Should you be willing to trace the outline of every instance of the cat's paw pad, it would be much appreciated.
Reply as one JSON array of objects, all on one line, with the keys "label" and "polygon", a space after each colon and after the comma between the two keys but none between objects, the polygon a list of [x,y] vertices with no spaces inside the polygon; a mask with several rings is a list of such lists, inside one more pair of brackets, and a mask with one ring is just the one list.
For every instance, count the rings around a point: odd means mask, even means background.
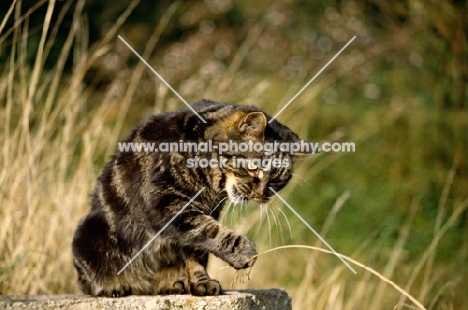
[{"label": "cat's paw pad", "polygon": [[221,292],[221,287],[219,282],[215,280],[211,279],[207,280],[204,280],[193,283],[190,286],[190,290],[192,295],[201,296],[216,296],[220,294]]}]

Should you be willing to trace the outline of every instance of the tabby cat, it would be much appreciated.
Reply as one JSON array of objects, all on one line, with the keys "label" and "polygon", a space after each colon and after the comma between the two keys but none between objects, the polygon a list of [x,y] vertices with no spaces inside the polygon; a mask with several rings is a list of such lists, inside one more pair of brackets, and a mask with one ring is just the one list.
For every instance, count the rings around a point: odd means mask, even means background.
[{"label": "tabby cat", "polygon": [[[243,203],[250,199],[265,203],[273,194],[269,187],[278,191],[286,185],[292,176],[292,165],[293,155],[287,152],[261,152],[232,150],[222,153],[224,164],[209,169],[187,165],[189,158],[219,158],[219,151],[205,152],[190,150],[186,152],[146,152],[118,151],[102,171],[90,200],[91,208],[76,230],[72,244],[74,265],[77,270],[79,285],[83,292],[90,295],[119,297],[131,294],[141,295],[170,294],[217,295],[222,292],[219,282],[209,277],[206,270],[209,252],[238,269],[250,267],[255,263],[256,247],[251,240],[221,225],[218,220],[223,204],[227,197],[235,203]],[[144,142],[181,141],[204,142],[211,140],[216,146],[220,141],[291,142],[300,141],[296,134],[275,120],[269,123],[270,117],[254,106],[228,104],[202,100],[191,107],[207,122],[205,123],[188,108],[181,110],[152,116],[137,126],[123,142]],[[160,234],[124,271],[118,274],[119,270],[188,203],[204,186],[206,188]],[[267,159],[277,158],[282,163],[292,163],[265,169],[249,162],[247,167],[235,164],[236,159]]]}]

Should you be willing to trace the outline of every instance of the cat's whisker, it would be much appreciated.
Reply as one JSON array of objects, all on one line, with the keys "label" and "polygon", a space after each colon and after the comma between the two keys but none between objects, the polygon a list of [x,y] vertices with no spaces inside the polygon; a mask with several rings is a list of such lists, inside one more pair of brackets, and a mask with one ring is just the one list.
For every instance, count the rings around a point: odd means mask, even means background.
[{"label": "cat's whisker", "polygon": [[292,184],[294,184],[303,188],[304,188],[304,183],[300,180],[295,179],[291,179],[289,182]]},{"label": "cat's whisker", "polygon": [[228,205],[223,213],[222,217],[221,218],[220,222],[223,222],[224,218],[228,212],[231,207],[233,203],[232,200]]},{"label": "cat's whisker", "polygon": [[265,212],[266,216],[268,225],[269,239],[269,243],[271,249],[272,246],[271,229],[271,223],[270,221],[268,209],[267,208]]},{"label": "cat's whisker", "polygon": [[209,215],[211,215],[224,201],[225,200],[229,197],[226,197],[224,198],[216,205],[214,209],[213,208]]},{"label": "cat's whisker", "polygon": [[215,198],[216,198],[223,192],[227,192],[226,188],[224,188],[220,190],[217,194]]},{"label": "cat's whisker", "polygon": [[[270,210],[272,214],[275,221],[277,232],[276,230],[277,238],[278,240],[278,233],[282,236],[281,237],[281,241],[284,246],[284,239],[283,226],[282,226],[280,218],[278,214],[274,212],[274,207],[283,214],[284,218],[286,216],[284,213],[279,207],[281,205],[279,201],[276,199],[270,199],[268,202],[270,206]],[[291,229],[289,223],[288,219],[286,217],[286,222],[288,225],[289,229]],[[278,231],[278,227],[279,229],[279,233]],[[291,233],[290,231],[290,235],[291,237]]]},{"label": "cat's whisker", "polygon": [[305,226],[319,238],[321,242],[325,244],[336,256],[339,259],[355,274],[357,274],[357,272],[344,260],[338,254],[328,243],[309,223],[283,198],[272,188],[270,186],[270,190],[272,190],[279,199],[291,210],[298,219],[302,221]]},{"label": "cat's whisker", "polygon": [[[221,193],[226,192],[227,194],[227,190],[225,188],[221,190],[216,194],[214,201],[216,201],[216,200],[220,195]],[[227,195],[223,200],[228,197]]]},{"label": "cat's whisker", "polygon": [[[301,176],[295,173],[292,173],[291,175],[297,178],[298,178],[308,185],[312,188],[313,188],[312,184],[307,180]],[[297,184],[301,184],[299,181]]]},{"label": "cat's whisker", "polygon": [[272,213],[275,214],[276,217],[278,221],[279,225],[279,233],[280,231],[282,245],[285,245],[284,239],[283,230],[280,218],[279,219],[278,213],[274,213],[274,211],[272,207],[271,209]]},{"label": "cat's whisker", "polygon": [[247,202],[243,202],[241,205],[241,218],[243,218],[243,214],[246,214],[247,210]]},{"label": "cat's whisker", "polygon": [[242,209],[245,203],[243,200],[239,205],[237,215],[237,220],[240,221],[241,221],[242,217]]},{"label": "cat's whisker", "polygon": [[244,214],[242,215],[247,217],[249,213],[248,203],[247,201],[244,205],[243,213]]},{"label": "cat's whisker", "polygon": [[263,208],[264,208],[263,204],[260,204],[260,218],[258,222],[257,227],[255,234],[255,236],[259,236],[261,227],[262,227],[263,221]]},{"label": "cat's whisker", "polygon": [[228,215],[227,216],[227,220],[225,221],[230,223],[230,227],[232,228],[232,219],[233,213],[235,209],[236,205],[236,203],[234,202],[231,209],[230,210]]},{"label": "cat's whisker", "polygon": [[273,220],[275,225],[276,234],[275,247],[279,246],[278,245],[278,223],[275,215],[272,209],[272,208],[269,207],[268,209],[272,215]]},{"label": "cat's whisker", "polygon": [[281,208],[277,207],[278,211],[282,214],[288,226],[290,235],[290,241],[292,245],[293,242],[292,232],[291,228],[290,223],[287,217]]},{"label": "cat's whisker", "polygon": [[234,203],[234,205],[231,211],[230,216],[230,227],[233,228],[233,222],[234,212],[237,205],[237,203]]},{"label": "cat's whisker", "polygon": [[270,208],[272,209],[272,212],[275,216],[278,222],[279,232],[280,237],[281,235],[281,241],[282,245],[286,244],[284,242],[284,237],[282,223],[280,218],[277,212],[276,213],[274,208]]}]

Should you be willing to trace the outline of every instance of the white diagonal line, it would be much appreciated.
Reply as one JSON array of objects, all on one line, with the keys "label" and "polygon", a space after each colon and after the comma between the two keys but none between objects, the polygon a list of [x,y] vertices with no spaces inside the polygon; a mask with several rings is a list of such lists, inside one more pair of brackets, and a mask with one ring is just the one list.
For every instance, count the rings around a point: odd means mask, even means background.
[{"label": "white diagonal line", "polygon": [[343,259],[338,254],[325,240],[325,239],[320,236],[300,215],[275,191],[272,187],[268,188],[287,206],[315,235],[333,252],[354,274],[357,274],[357,272]]},{"label": "white diagonal line", "polygon": [[299,96],[303,91],[306,88],[313,82],[318,75],[322,73],[322,71],[326,69],[329,64],[334,61],[339,54],[357,37],[355,36],[335,55],[313,78],[312,78],[302,89],[297,92],[295,96],[294,96],[284,105],[282,109],[275,114],[276,115],[272,117],[269,122],[270,123],[275,119],[276,119],[279,114],[283,112],[283,110],[287,108],[289,104]]},{"label": "white diagonal line", "polygon": [[142,253],[159,235],[175,220],[175,218],[178,216],[191,204],[191,202],[197,198],[205,188],[204,186],[195,196],[191,198],[187,204],[182,207],[182,209],[177,212],[161,229],[158,233],[153,236],[138,253],[131,258],[131,260],[116,274],[119,275]]},{"label": "white diagonal line", "polygon": [[118,38],[136,55],[153,73],[171,90],[187,107],[191,109],[193,113],[197,115],[203,122],[204,123],[206,123],[205,119],[198,114],[189,104],[183,97],[178,94],[176,90],[172,88],[170,84],[164,80],[164,78],[160,75],[158,73],[155,69],[148,64],[146,60],[135,51],[119,34]]}]

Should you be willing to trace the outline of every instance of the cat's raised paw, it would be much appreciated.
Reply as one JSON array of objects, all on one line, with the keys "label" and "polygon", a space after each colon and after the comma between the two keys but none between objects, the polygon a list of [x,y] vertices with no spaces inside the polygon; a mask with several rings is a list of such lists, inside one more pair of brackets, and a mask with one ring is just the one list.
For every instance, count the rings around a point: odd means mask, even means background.
[{"label": "cat's raised paw", "polygon": [[236,269],[242,269],[252,267],[256,260],[256,255],[258,254],[256,250],[256,246],[254,242],[243,236],[238,243],[234,248],[234,252],[228,256],[228,260],[225,260],[232,266]]},{"label": "cat's raised paw", "polygon": [[204,280],[193,283],[190,286],[190,290],[192,295],[201,296],[216,296],[220,294],[221,292],[221,288],[220,283],[216,280],[210,279],[208,280]]}]

